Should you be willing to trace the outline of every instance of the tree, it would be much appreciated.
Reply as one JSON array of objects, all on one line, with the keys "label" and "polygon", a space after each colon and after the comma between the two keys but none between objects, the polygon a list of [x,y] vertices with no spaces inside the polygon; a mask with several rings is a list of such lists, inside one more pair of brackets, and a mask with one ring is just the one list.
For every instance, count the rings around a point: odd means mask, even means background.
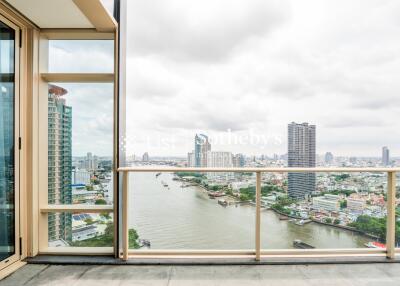
[{"label": "tree", "polygon": [[340,224],[340,220],[339,219],[335,219],[333,223],[336,225]]},{"label": "tree", "polygon": [[128,236],[129,234],[129,248],[131,248],[135,249],[139,248],[139,244],[138,241],[139,237],[135,229],[129,229]]},{"label": "tree", "polygon": [[345,209],[343,208],[347,208],[347,200],[342,200],[344,201],[340,201],[340,208]]},{"label": "tree", "polygon": [[96,199],[95,204],[96,205],[106,205],[107,203],[105,199]]},{"label": "tree", "polygon": [[[72,242],[70,246],[81,247],[108,247],[113,245],[114,233],[114,224],[110,221],[107,225],[107,226],[103,235],[97,236],[96,237],[81,241]],[[135,229],[129,229],[129,248],[131,248],[135,249],[139,248],[139,242],[138,244],[139,237]]]},{"label": "tree", "polygon": [[325,223],[331,224],[332,223],[332,219],[330,218],[326,218],[325,221]]}]

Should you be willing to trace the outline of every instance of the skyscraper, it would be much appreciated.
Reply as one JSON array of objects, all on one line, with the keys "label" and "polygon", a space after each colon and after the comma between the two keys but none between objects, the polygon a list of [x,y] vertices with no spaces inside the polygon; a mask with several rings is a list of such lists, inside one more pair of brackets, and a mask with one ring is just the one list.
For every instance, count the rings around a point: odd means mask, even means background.
[{"label": "skyscraper", "polygon": [[195,157],[194,152],[189,152],[188,154],[187,163],[188,161],[187,166],[190,167],[195,167]]},{"label": "skyscraper", "polygon": [[382,149],[382,165],[384,166],[388,166],[390,163],[390,152],[387,146],[384,146]]},{"label": "skyscraper", "polygon": [[[307,123],[298,124],[293,122],[288,125],[288,167],[315,167],[316,161],[316,129],[315,125],[310,125]],[[310,194],[315,191],[316,179],[315,173],[288,173],[288,193],[291,198],[300,199],[304,199],[306,195]]]},{"label": "skyscraper", "polygon": [[195,166],[193,167],[207,167],[207,152],[212,150],[211,149],[211,144],[210,144],[207,136],[202,134],[196,134],[195,137],[195,147],[194,151],[195,159]]},{"label": "skyscraper", "polygon": [[[71,204],[72,202],[72,109],[71,107],[66,105],[66,100],[61,97],[68,93],[65,89],[54,85],[49,85],[48,104],[48,204]],[[72,240],[72,225],[71,214],[65,213],[54,213],[48,215],[48,232],[49,240],[57,240],[62,239],[68,241]]]},{"label": "skyscraper", "polygon": [[[229,168],[233,167],[233,156],[231,152],[217,151],[208,151],[207,154],[207,167],[218,168]],[[232,172],[211,172],[207,173],[207,178],[223,178],[227,179],[232,176]]]},{"label": "skyscraper", "polygon": [[96,171],[98,168],[98,157],[93,155],[91,152],[88,152],[85,161],[85,168],[90,171]]},{"label": "skyscraper", "polygon": [[148,162],[149,160],[149,156],[148,152],[145,152],[142,157],[142,161],[144,162]]},{"label": "skyscraper", "polygon": [[334,157],[332,153],[330,152],[326,152],[325,157],[325,163],[327,164],[331,164],[333,161]]},{"label": "skyscraper", "polygon": [[233,158],[233,167],[244,167],[245,163],[245,160],[244,155],[239,153],[239,154],[234,155]]}]

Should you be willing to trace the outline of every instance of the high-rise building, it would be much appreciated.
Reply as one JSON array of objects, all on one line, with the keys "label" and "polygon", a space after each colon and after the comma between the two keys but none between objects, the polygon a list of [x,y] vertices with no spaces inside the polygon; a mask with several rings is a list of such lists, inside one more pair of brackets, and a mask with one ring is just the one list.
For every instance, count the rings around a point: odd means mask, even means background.
[{"label": "high-rise building", "polygon": [[332,153],[330,152],[326,152],[325,157],[325,163],[327,164],[331,164],[333,161],[334,157]]},{"label": "high-rise building", "polygon": [[390,154],[389,150],[387,146],[384,146],[382,149],[382,165],[384,166],[388,166],[390,163]]},{"label": "high-rise building", "polygon": [[[66,95],[67,91],[63,88],[53,85],[49,85],[48,104],[48,204],[63,204],[67,205],[72,203],[72,111],[71,107],[66,105],[66,101],[62,96]],[[65,213],[53,213],[48,215],[48,236],[50,241],[62,239],[68,241],[72,240],[72,225],[71,214]]]},{"label": "high-rise building", "polygon": [[148,162],[149,160],[149,156],[148,152],[145,152],[142,157],[142,161],[144,162]]},{"label": "high-rise building", "polygon": [[92,175],[93,174],[89,171],[85,169],[74,169],[72,172],[72,183],[75,184],[82,184],[89,185],[91,181]]},{"label": "high-rise building", "polygon": [[[233,167],[233,156],[231,152],[215,151],[208,151],[207,154],[207,166],[205,167],[222,168],[229,168]],[[230,172],[209,172],[211,173],[207,173],[207,177],[211,178],[222,177],[223,177],[227,178],[233,174]]]},{"label": "high-rise building", "polygon": [[[288,167],[315,167],[316,163],[316,129],[315,125],[310,125],[307,123],[298,124],[294,122],[288,124]],[[291,198],[300,199],[304,199],[306,195],[308,195],[315,191],[316,181],[316,177],[315,173],[288,173],[288,193]]]},{"label": "high-rise building", "polygon": [[239,153],[239,154],[234,155],[233,158],[233,167],[244,167],[245,163],[245,159],[244,155]]},{"label": "high-rise building", "polygon": [[194,152],[189,152],[188,155],[187,162],[188,162],[187,166],[190,167],[195,167],[195,156]]},{"label": "high-rise building", "polygon": [[88,152],[86,157],[85,160],[85,167],[87,170],[94,171],[98,169],[98,157],[93,155],[91,152]]},{"label": "high-rise building", "polygon": [[212,150],[211,149],[211,145],[207,136],[202,134],[196,134],[195,137],[195,146],[194,150],[195,160],[195,167],[207,167],[207,153]]}]

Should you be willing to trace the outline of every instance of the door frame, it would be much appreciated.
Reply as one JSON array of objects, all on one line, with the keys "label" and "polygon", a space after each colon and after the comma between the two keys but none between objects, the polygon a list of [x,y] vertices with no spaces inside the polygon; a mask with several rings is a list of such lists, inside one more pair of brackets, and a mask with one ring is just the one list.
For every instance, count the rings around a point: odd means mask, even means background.
[{"label": "door frame", "polygon": [[11,256],[1,261],[0,262],[0,271],[20,260],[21,258],[20,247],[21,249],[20,240],[20,148],[19,144],[20,136],[20,65],[20,38],[21,28],[10,20],[5,16],[0,14],[0,21],[11,28],[15,31],[14,49],[14,74],[15,72],[14,81],[14,184],[15,224],[15,253]]}]

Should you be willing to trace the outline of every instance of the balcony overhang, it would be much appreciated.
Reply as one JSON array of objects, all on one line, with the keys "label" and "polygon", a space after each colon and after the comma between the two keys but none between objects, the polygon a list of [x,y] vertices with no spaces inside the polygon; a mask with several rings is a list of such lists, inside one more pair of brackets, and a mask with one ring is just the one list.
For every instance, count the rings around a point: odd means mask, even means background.
[{"label": "balcony overhang", "polygon": [[100,0],[37,0],[33,1],[19,0],[7,0],[8,3],[41,29],[49,28],[64,29],[88,29],[93,28],[101,32],[113,31],[117,26],[116,22],[103,5]]}]

